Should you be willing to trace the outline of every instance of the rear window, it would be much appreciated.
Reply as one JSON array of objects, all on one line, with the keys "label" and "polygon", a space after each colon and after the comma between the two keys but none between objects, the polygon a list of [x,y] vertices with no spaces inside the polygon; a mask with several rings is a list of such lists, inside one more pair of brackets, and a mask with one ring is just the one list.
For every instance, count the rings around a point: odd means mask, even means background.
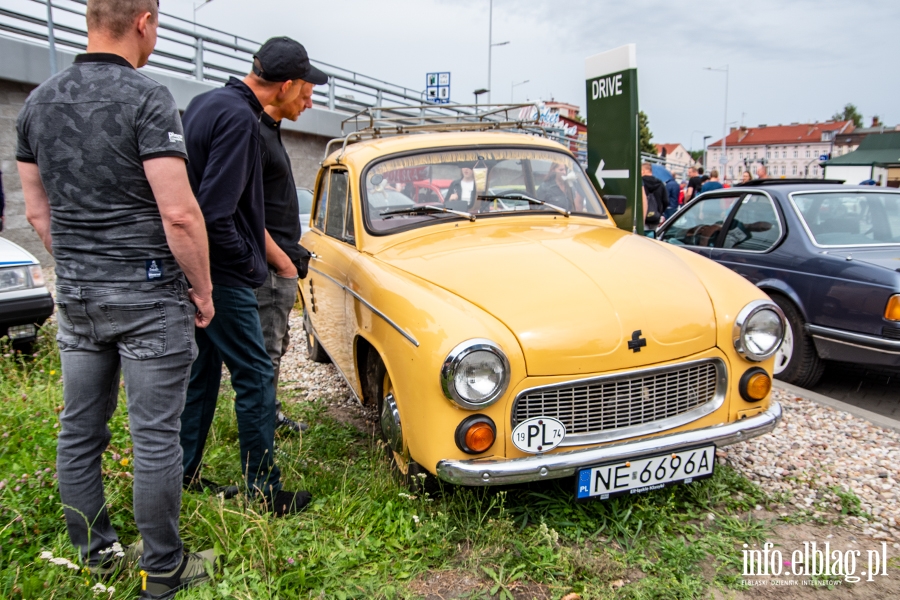
[{"label": "rear window", "polygon": [[791,200],[815,243],[820,246],[864,246],[900,244],[900,194],[853,191],[841,191],[791,195]]}]

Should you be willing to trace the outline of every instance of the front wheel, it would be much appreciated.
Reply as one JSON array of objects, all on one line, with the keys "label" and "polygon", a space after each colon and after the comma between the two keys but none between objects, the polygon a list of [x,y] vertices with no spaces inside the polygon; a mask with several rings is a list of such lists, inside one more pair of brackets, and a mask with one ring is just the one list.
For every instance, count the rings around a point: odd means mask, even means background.
[{"label": "front wheel", "polygon": [[786,326],[784,339],[775,356],[775,362],[774,373],[777,378],[794,385],[805,388],[813,387],[819,380],[824,372],[824,362],[818,355],[813,340],[804,330],[805,321],[796,306],[789,300],[781,296],[772,296],[773,301],[782,309],[786,318]]},{"label": "front wheel", "polygon": [[399,412],[396,401],[394,387],[390,376],[381,358],[374,350],[369,350],[366,362],[366,404],[376,404],[382,440],[385,444],[393,475],[406,487],[415,492],[437,493],[439,486],[435,477],[410,457],[406,445]]}]

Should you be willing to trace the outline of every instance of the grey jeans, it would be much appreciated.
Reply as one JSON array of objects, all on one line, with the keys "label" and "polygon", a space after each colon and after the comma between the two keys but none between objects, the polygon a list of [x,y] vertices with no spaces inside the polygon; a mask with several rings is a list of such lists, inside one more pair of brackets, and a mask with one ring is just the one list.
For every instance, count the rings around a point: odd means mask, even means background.
[{"label": "grey jeans", "polygon": [[145,545],[140,567],[150,572],[169,571],[178,565],[184,549],[179,533],[182,481],[182,451],[179,442],[180,423],[191,366],[196,353],[193,334],[195,310],[183,281],[143,291],[125,288],[82,286],[61,280],[57,285],[58,329],[57,340],[61,356],[65,407],[60,416],[61,427],[57,451],[58,482],[69,536],[87,564],[96,565],[109,556],[99,553],[119,540],[107,514],[101,471],[102,457],[112,436],[107,425],[117,406],[120,372],[124,375],[129,426],[133,444],[133,515]]},{"label": "grey jeans", "polygon": [[287,278],[278,276],[270,267],[266,280],[261,287],[254,290],[259,304],[259,315],[267,353],[271,359],[274,367],[276,396],[276,415],[281,416],[281,403],[277,396],[277,389],[280,372],[280,363],[281,359],[288,349],[290,342],[290,327],[289,323],[290,313],[296,302],[298,291],[298,277]]}]

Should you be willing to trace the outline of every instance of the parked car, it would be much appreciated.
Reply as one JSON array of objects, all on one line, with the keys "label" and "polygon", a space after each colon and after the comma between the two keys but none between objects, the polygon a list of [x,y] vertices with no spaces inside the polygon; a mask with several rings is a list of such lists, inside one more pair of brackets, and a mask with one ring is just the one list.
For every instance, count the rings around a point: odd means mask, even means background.
[{"label": "parked car", "polygon": [[[699,479],[713,474],[715,448],[771,431],[781,418],[781,407],[770,397],[772,358],[782,339],[782,311],[755,286],[695,254],[618,229],[609,215],[625,212],[625,197],[606,197],[606,207],[571,153],[559,144],[540,137],[506,132],[442,132],[381,138],[349,143],[326,158],[318,175],[311,227],[301,241],[313,254],[308,277],[300,283],[308,352],[313,361],[333,361],[358,400],[377,409],[394,471],[408,484],[433,475],[450,483],[479,486],[576,476],[578,498],[606,498]],[[461,167],[474,168],[478,197],[473,203],[413,204],[402,194],[385,197],[384,182],[417,165],[429,165],[458,178]],[[551,174],[553,165],[566,166],[562,184]]]},{"label": "parked car", "polygon": [[788,324],[783,345],[776,356],[775,376],[804,388],[814,385],[825,371],[824,359],[900,368],[900,193],[893,190],[808,181],[763,180],[700,195],[660,228],[656,237],[671,244],[686,247],[731,269],[768,293],[786,315]]},{"label": "parked car", "polygon": [[301,233],[306,233],[309,229],[313,192],[307,188],[297,187],[297,193],[299,212],[299,218],[301,226]]},{"label": "parked car", "polygon": [[47,288],[39,262],[33,255],[14,243],[4,238],[0,238],[0,337],[7,336],[13,344],[13,348],[28,353],[37,335],[37,330],[53,312],[54,302]]}]

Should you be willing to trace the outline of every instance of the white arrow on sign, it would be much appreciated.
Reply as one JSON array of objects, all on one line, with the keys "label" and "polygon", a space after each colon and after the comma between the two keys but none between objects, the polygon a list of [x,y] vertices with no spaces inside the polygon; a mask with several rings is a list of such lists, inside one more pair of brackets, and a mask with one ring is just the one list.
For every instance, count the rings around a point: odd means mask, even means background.
[{"label": "white arrow on sign", "polygon": [[611,179],[625,179],[629,178],[629,169],[611,170],[604,170],[605,163],[602,158],[595,173],[596,178],[602,190],[605,186],[604,177]]}]

